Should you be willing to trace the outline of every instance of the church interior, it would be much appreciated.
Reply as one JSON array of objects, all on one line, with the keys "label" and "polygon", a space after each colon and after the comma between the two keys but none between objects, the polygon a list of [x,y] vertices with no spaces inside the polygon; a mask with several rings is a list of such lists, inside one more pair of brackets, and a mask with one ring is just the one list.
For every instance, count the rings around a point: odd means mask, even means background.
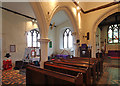
[{"label": "church interior", "polygon": [[0,83],[2,86],[11,85],[24,85],[22,86],[31,85],[45,85],[49,86],[54,85],[52,86],[59,85],[82,86],[103,85],[114,85],[119,86],[120,84],[120,51],[120,1],[114,0],[110,0],[112,1],[107,0],[102,2],[85,2],[77,0],[71,0],[68,2],[64,2],[53,0],[43,2],[1,2],[0,5],[0,48]]}]

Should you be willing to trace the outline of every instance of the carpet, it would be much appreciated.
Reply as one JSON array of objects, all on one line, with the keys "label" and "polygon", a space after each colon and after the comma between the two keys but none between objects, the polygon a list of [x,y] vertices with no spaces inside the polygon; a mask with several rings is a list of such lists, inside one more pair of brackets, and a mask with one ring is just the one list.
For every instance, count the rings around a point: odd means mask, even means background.
[{"label": "carpet", "polygon": [[120,59],[120,57],[111,57],[111,59]]},{"label": "carpet", "polygon": [[9,85],[18,86],[22,86],[20,85],[25,86],[26,82],[26,75],[19,72],[19,70],[6,70],[2,71],[2,85],[4,86]]},{"label": "carpet", "polygon": [[[108,59],[104,59],[103,68],[104,68],[103,71],[103,75],[99,78],[101,79],[97,82],[97,86],[120,86],[120,73],[119,75],[120,71],[120,60],[114,60],[110,59],[106,58]],[[25,75],[26,70],[6,70],[2,71],[2,82],[3,86],[26,86],[26,73]]]},{"label": "carpet", "polygon": [[0,86],[2,85],[2,70],[0,70]]}]

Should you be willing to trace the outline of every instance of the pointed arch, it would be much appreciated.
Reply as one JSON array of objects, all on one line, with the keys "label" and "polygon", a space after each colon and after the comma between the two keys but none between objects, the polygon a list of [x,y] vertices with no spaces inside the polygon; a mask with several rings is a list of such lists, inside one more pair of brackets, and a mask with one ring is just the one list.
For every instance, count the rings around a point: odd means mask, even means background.
[{"label": "pointed arch", "polygon": [[71,21],[73,28],[74,32],[76,32],[77,34],[78,30],[78,26],[76,20],[76,19],[73,14],[69,7],[67,6],[61,6],[63,5],[59,6],[57,5],[53,10],[51,14],[49,23],[50,23],[54,15],[58,12],[62,10],[65,11]]},{"label": "pointed arch", "polygon": [[35,15],[39,24],[39,27],[41,38],[47,38],[48,34],[48,32],[47,28],[49,28],[49,25],[48,25],[46,20],[45,17],[44,13],[42,12],[44,12],[42,7],[41,2],[32,2],[30,3],[32,7],[34,12],[36,15]]},{"label": "pointed arch", "polygon": [[101,16],[98,20],[96,20],[95,24],[93,26],[93,36],[92,34],[93,40],[93,45],[92,52],[94,58],[96,54],[95,55],[96,51],[96,31],[98,26],[104,19],[113,14],[117,12],[119,12],[118,7],[116,7],[112,9],[107,11],[107,12],[102,15]]}]

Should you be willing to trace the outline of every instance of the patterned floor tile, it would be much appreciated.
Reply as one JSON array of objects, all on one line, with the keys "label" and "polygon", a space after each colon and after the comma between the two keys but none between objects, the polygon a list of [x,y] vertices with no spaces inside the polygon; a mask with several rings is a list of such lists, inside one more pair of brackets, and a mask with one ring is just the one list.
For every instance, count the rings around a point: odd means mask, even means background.
[{"label": "patterned floor tile", "polygon": [[20,73],[19,70],[5,70],[3,71],[2,72],[2,84],[4,85],[11,84],[15,85],[16,83],[17,85],[26,84],[26,78],[25,74]]}]

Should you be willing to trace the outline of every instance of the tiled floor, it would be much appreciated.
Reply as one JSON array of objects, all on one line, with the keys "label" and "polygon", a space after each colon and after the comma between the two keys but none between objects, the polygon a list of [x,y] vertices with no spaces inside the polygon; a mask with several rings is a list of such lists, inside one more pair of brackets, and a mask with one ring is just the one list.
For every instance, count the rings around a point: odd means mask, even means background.
[{"label": "tiled floor", "polygon": [[[115,60],[108,59],[104,60],[104,71],[103,69],[104,72],[100,79],[97,83],[99,83],[97,84],[101,86],[106,85],[104,86],[108,85],[106,86],[111,85],[116,86],[120,86],[120,73],[119,75],[120,71],[120,60]],[[22,86],[20,85],[25,86],[26,82],[26,76],[23,70],[21,73],[19,70],[8,70],[6,71],[2,71],[2,82],[4,86],[6,86],[6,84],[12,84],[14,86]]]},{"label": "tiled floor", "polygon": [[120,86],[120,60],[115,60],[108,59],[104,60],[104,71],[103,69],[104,72],[102,76],[98,82],[98,84],[105,85],[107,84],[108,85]]},{"label": "tiled floor", "polygon": [[2,84],[5,86],[7,84],[18,85],[16,86],[21,85],[25,85],[26,83],[26,75],[24,73],[20,73],[20,71],[18,70],[4,70],[6,71],[2,71]]}]

